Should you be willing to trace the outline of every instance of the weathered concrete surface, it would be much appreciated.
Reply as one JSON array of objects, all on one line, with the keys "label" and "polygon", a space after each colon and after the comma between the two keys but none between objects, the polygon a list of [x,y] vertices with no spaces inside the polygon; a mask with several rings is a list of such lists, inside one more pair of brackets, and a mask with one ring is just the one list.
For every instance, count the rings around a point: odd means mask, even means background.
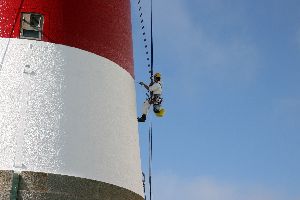
[{"label": "weathered concrete surface", "polygon": [[[42,173],[32,172],[22,172],[20,175],[19,189],[18,192],[18,200],[88,200],[143,200],[143,197],[133,192],[123,188],[113,185],[93,180],[85,179],[81,178],[62,175]],[[11,171],[0,171],[0,200],[9,200],[11,191],[13,172]]]},{"label": "weathered concrete surface", "polygon": [[3,200],[10,200],[10,196],[11,192],[13,177],[13,171],[1,171],[0,169],[0,199]]}]

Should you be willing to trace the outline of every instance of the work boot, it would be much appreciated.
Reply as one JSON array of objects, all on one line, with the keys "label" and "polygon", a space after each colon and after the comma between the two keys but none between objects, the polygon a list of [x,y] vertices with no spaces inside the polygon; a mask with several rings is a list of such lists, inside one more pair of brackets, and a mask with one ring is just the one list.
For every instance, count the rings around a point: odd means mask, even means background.
[{"label": "work boot", "polygon": [[144,113],[141,117],[137,118],[138,122],[145,122],[146,120],[146,115]]}]

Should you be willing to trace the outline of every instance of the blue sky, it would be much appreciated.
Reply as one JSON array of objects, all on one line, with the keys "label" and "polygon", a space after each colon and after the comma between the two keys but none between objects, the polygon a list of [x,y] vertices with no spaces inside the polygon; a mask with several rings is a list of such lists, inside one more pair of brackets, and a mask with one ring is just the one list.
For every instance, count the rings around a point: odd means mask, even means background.
[{"label": "blue sky", "polygon": [[[154,61],[156,71],[162,72],[164,87],[164,106],[167,111],[165,118],[158,119],[151,113],[149,117],[154,129],[154,154],[153,162],[154,200],[177,199],[193,200],[197,199],[206,200],[300,200],[300,69],[300,0],[255,0],[251,1],[215,0],[153,0],[154,34]],[[148,81],[146,56],[137,7],[137,0],[132,2],[132,16],[135,68],[136,81]],[[143,169],[147,170],[147,131],[149,123],[139,125]],[[147,34],[149,40],[149,11],[150,5],[148,0],[141,0]],[[137,96],[138,112],[141,113],[141,105],[146,96],[144,90],[137,84]]]}]

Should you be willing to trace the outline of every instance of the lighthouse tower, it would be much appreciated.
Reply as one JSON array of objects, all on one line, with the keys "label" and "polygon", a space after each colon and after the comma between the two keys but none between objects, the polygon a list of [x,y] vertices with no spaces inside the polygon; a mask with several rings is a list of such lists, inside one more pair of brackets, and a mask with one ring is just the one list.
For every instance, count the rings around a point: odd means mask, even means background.
[{"label": "lighthouse tower", "polygon": [[133,67],[132,42],[130,12],[130,0],[49,0],[45,1],[31,0],[0,0],[0,199],[49,200],[97,200],[142,200],[143,193],[137,126]]}]

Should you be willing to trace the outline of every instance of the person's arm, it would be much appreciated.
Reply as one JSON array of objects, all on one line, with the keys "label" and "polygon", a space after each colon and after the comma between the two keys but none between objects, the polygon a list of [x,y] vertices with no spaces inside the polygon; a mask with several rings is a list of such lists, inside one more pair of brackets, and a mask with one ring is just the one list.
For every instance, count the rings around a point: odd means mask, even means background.
[{"label": "person's arm", "polygon": [[142,82],[138,83],[143,86],[148,90],[149,90],[149,86]]}]

